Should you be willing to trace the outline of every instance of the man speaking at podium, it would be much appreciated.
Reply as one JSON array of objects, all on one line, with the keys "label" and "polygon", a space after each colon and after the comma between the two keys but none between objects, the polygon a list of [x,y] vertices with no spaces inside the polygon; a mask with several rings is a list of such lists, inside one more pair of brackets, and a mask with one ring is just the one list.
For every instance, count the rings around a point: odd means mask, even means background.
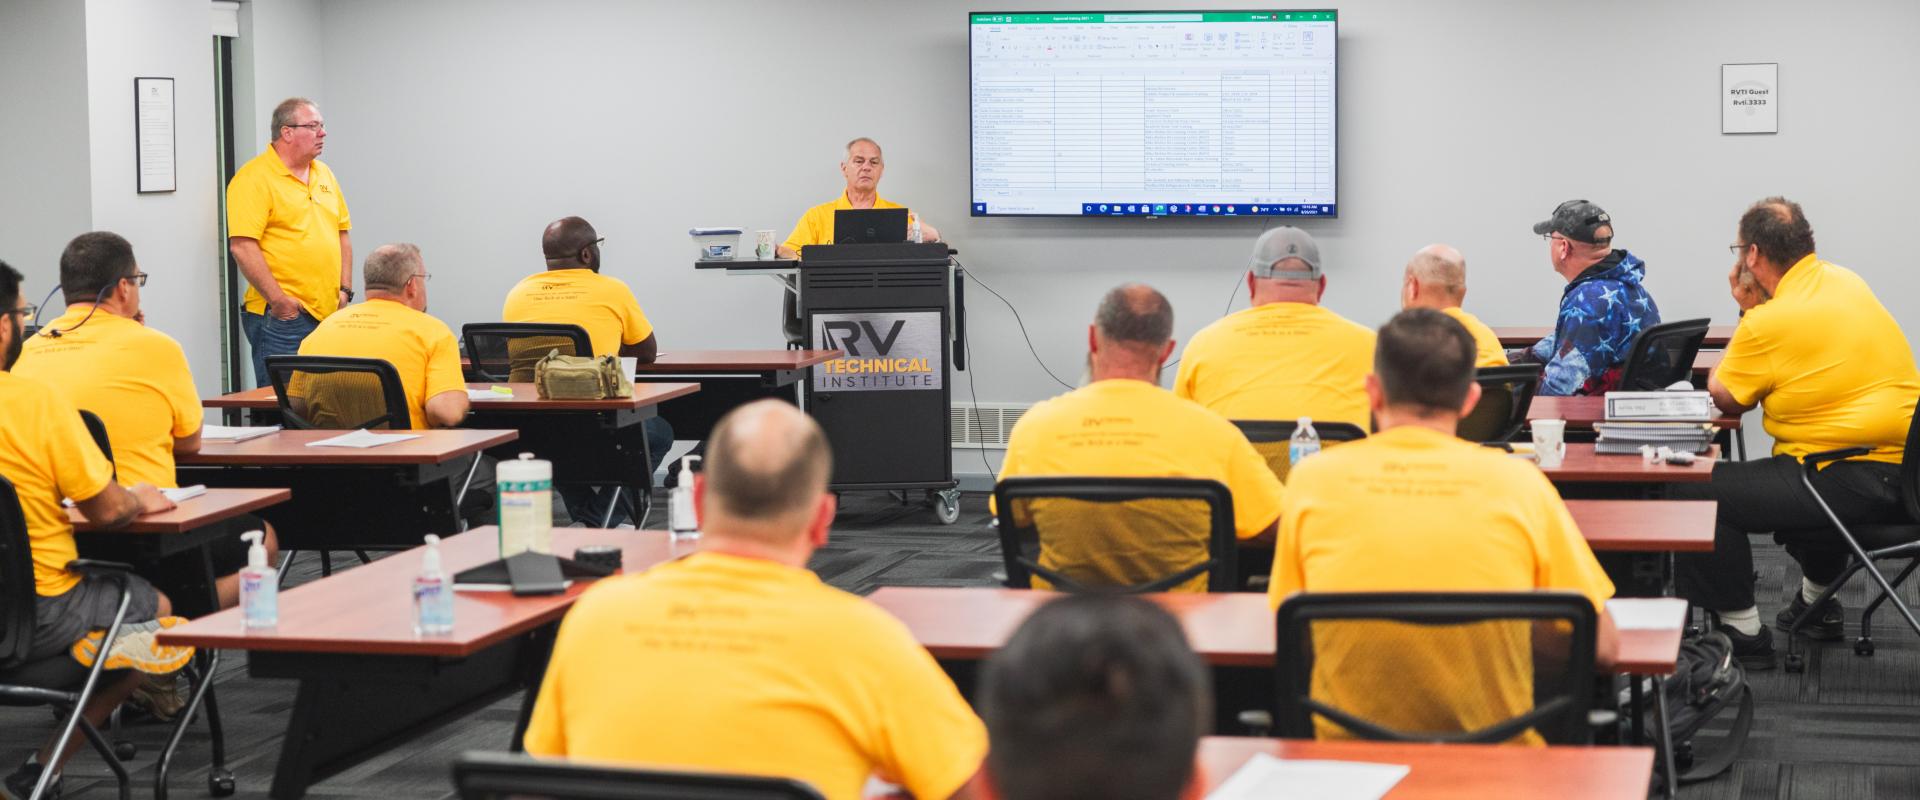
[{"label": "man speaking at podium", "polygon": [[[846,156],[840,166],[846,181],[845,191],[839,198],[813,207],[804,212],[789,237],[777,249],[778,257],[788,259],[800,258],[800,249],[809,245],[833,243],[836,210],[904,208],[898,204],[878,196],[877,187],[884,171],[881,149],[873,139],[862,137],[850,141],[846,147]],[[922,240],[926,242],[940,241],[937,231],[922,221],[921,226]]]}]

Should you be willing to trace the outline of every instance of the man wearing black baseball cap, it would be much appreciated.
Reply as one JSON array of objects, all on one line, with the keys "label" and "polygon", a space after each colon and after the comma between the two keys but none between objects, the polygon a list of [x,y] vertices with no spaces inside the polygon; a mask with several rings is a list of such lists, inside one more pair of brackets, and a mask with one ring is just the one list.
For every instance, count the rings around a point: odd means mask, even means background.
[{"label": "man wearing black baseball cap", "polygon": [[1626,250],[1611,248],[1613,229],[1609,213],[1587,200],[1570,200],[1557,206],[1548,220],[1535,224],[1531,230],[1550,244],[1549,258],[1555,270],[1569,282],[1562,296],[1554,332],[1531,347],[1509,353],[1512,363],[1544,363],[1545,367],[1538,394],[1548,396],[1597,395],[1616,388],[1634,337],[1640,330],[1660,323],[1658,307],[1643,285],[1646,263]]}]

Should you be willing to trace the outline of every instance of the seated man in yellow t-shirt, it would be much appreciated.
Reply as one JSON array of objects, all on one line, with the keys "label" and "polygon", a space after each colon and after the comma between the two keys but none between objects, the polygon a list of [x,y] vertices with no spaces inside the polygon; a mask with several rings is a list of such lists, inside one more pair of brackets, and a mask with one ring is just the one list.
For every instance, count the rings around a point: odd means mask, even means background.
[{"label": "seated man in yellow t-shirt", "polygon": [[1247,278],[1251,307],[1219,319],[1196,333],[1183,353],[1173,387],[1175,395],[1194,401],[1231,420],[1294,420],[1305,417],[1317,422],[1342,422],[1368,429],[1367,406],[1363,385],[1372,357],[1374,333],[1320,305],[1327,285],[1316,243],[1304,230],[1281,226],[1265,232],[1255,244]]},{"label": "seated man in yellow t-shirt", "polygon": [[1199,800],[1207,778],[1196,764],[1200,738],[1211,732],[1213,700],[1208,668],[1189,646],[1179,622],[1163,607],[1135,595],[1077,594],[1050,601],[1032,614],[983,668],[978,700],[991,742],[983,784],[988,796],[997,800],[1053,800],[1057,798],[1128,798],[1132,800]]},{"label": "seated man in yellow t-shirt", "polygon": [[[0,261],[0,421],[0,472],[12,485],[25,519],[32,561],[35,598],[26,663],[63,657],[91,632],[109,628],[118,609],[120,591],[116,582],[103,576],[71,573],[66,566],[78,557],[73,528],[60,500],[70,497],[84,518],[109,528],[121,527],[140,515],[174,507],[153,485],[144,482],[125,489],[113,480],[113,466],[95,444],[73,405],[45,384],[12,374],[23,343],[23,320],[31,320],[35,310],[21,298],[21,274]],[[122,629],[122,642],[136,635],[150,640],[160,618],[171,615],[170,600],[137,575],[128,575],[129,602]],[[95,726],[104,726],[109,715],[139,686],[140,672],[108,672],[82,712]],[[51,740],[24,765],[3,779],[6,793],[27,797],[50,758],[55,742]],[[80,731],[74,731],[54,768],[49,797],[58,793],[58,769],[86,744]],[[122,668],[111,656],[107,667]]]},{"label": "seated man in yellow t-shirt", "polygon": [[764,399],[726,414],[712,432],[706,464],[694,487],[703,535],[697,553],[638,573],[604,579],[579,598],[560,628],[524,740],[528,752],[542,756],[788,777],[806,782],[831,800],[857,800],[870,776],[900,785],[919,798],[973,797],[973,783],[987,748],[985,729],[945,673],[897,619],[859,597],[826,586],[805,566],[812,552],[826,542],[837,504],[826,488],[832,457],[819,426],[790,404]]},{"label": "seated man in yellow t-shirt", "polygon": [[[107,431],[119,482],[123,485],[151,484],[163,488],[176,488],[175,454],[199,451],[203,413],[184,350],[173,338],[142,323],[141,296],[148,274],[141,271],[128,240],[112,232],[90,232],[69,242],[60,259],[61,285],[68,309],[26,342],[14,373],[49,385],[77,407],[98,415]],[[246,565],[246,546],[239,535],[246,530],[263,530],[270,563],[278,551],[273,529],[257,516],[245,515],[222,525],[231,533],[210,545],[220,606],[231,607],[238,599],[238,571]]]},{"label": "seated man in yellow t-shirt", "polygon": [[[503,306],[502,319],[507,322],[575,324],[587,330],[593,352],[570,355],[632,357],[640,363],[652,363],[658,355],[657,335],[627,283],[602,273],[601,238],[591,224],[579,216],[569,216],[549,224],[543,232],[542,247],[547,269],[524,278],[510,291]],[[630,492],[621,495],[622,506],[609,521],[604,511],[613,491],[571,486],[560,489],[573,519],[594,526],[614,526],[631,517],[632,499]],[[641,422],[650,458],[649,472],[657,470],[674,442],[672,425],[656,415]],[[533,381],[533,364],[553,348],[529,338],[508,343],[514,381]],[[523,342],[535,343],[523,351],[516,346]]]},{"label": "seated man in yellow t-shirt", "polygon": [[[412,428],[453,427],[465,419],[470,403],[459,360],[457,340],[446,324],[426,313],[428,273],[418,247],[405,243],[382,245],[367,256],[362,269],[368,299],[329,316],[302,343],[299,354],[379,359],[389,362],[399,374],[409,409]],[[300,374],[289,387],[290,403],[296,412],[314,421],[348,426],[384,411],[377,401],[377,391],[354,376]]]},{"label": "seated man in yellow t-shirt", "polygon": [[1837,597],[1810,609],[1845,568],[1850,557],[1823,510],[1801,483],[1801,457],[1856,446],[1869,452],[1822,466],[1811,481],[1825,503],[1846,524],[1907,521],[1900,490],[1900,465],[1920,386],[1920,374],[1901,326],[1858,273],[1819,258],[1810,225],[1798,203],[1774,196],[1753,204],[1739,220],[1730,286],[1743,314],[1720,363],[1709,377],[1708,388],[1721,412],[1736,416],[1761,406],[1766,431],[1775,441],[1772,458],[1716,463],[1710,484],[1673,485],[1671,497],[1718,500],[1715,544],[1712,553],[1682,554],[1676,561],[1677,588],[1693,603],[1718,614],[1742,664],[1751,671],[1774,666],[1773,639],[1760,620],[1755,596],[1750,534],[1789,530],[1823,530],[1827,542],[1791,542],[1786,550],[1802,566],[1802,582],[1774,621],[1784,632],[1801,614],[1814,613],[1800,635],[1825,640],[1842,638],[1844,617]]},{"label": "seated man in yellow t-shirt", "polygon": [[[1381,329],[1366,390],[1379,433],[1306,458],[1291,471],[1269,590],[1274,608],[1295,592],[1493,591],[1560,590],[1591,598],[1600,614],[1596,657],[1602,668],[1614,660],[1618,640],[1603,604],[1615,591],[1552,485],[1535,466],[1455,437],[1455,425],[1479,398],[1472,377],[1476,345],[1458,322],[1427,308],[1399,313]],[[1524,634],[1506,643],[1520,652],[1489,645],[1485,630],[1448,630],[1401,637],[1366,622],[1315,630],[1314,698],[1392,729],[1426,732],[1469,732],[1522,714],[1532,709],[1532,661]],[[1316,730],[1322,738],[1350,736],[1343,729],[1316,715]],[[1540,743],[1531,730],[1521,740]]]},{"label": "seated man in yellow t-shirt", "polygon": [[[1159,387],[1160,370],[1173,349],[1171,308],[1163,294],[1146,285],[1130,284],[1112,289],[1103,299],[1089,333],[1091,384],[1035,405],[1024,414],[1011,433],[1000,476],[1112,476],[1204,478],[1219,481],[1231,490],[1236,533],[1243,540],[1270,536],[1281,507],[1282,485],[1244,435],[1225,418]],[[1173,517],[1170,508],[1115,505],[1110,518],[1092,504],[1051,500],[1028,504],[1041,536],[1039,564],[1085,583],[1135,585],[1170,575],[1206,559],[1207,533],[1203,514],[1197,527],[1189,521],[1145,519]],[[1205,589],[1205,575],[1181,587],[1196,592]],[[1048,528],[1072,532],[1064,536],[1045,535]]]},{"label": "seated man in yellow t-shirt", "polygon": [[1464,257],[1456,248],[1443,244],[1434,244],[1420,249],[1407,264],[1402,290],[1402,308],[1431,308],[1446,314],[1462,324],[1474,338],[1477,350],[1475,367],[1507,366],[1509,361],[1498,337],[1492,329],[1461,307],[1466,291],[1466,265]]}]

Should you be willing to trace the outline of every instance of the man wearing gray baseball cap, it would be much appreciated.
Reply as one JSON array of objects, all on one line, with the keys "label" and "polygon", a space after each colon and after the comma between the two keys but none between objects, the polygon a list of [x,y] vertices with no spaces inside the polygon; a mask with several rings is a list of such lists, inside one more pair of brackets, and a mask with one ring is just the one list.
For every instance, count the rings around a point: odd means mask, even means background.
[{"label": "man wearing gray baseball cap", "polygon": [[1176,394],[1199,403],[1228,418],[1238,420],[1295,420],[1302,417],[1368,426],[1370,415],[1364,377],[1372,370],[1375,331],[1344,318],[1319,304],[1327,286],[1317,242],[1304,230],[1282,226],[1263,233],[1256,242],[1248,266],[1247,282],[1251,307],[1222,318],[1195,333],[1182,356],[1173,388]]},{"label": "man wearing gray baseball cap", "polygon": [[1646,263],[1626,250],[1610,248],[1613,232],[1610,214],[1587,200],[1570,200],[1557,206],[1548,220],[1535,224],[1531,230],[1550,244],[1549,257],[1555,271],[1567,280],[1553,333],[1530,347],[1508,353],[1513,364],[1540,363],[1545,365],[1538,394],[1545,396],[1598,395],[1617,388],[1635,336],[1643,329],[1660,323],[1659,309],[1643,285]]}]

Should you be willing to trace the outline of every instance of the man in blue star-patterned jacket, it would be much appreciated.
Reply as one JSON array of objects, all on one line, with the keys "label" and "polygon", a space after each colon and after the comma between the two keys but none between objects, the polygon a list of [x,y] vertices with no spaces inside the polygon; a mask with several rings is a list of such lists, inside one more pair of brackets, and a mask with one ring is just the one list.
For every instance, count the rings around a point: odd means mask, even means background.
[{"label": "man in blue star-patterned jacket", "polygon": [[1641,330],[1661,322],[1657,305],[1642,284],[1646,263],[1626,250],[1611,248],[1612,228],[1610,214],[1586,200],[1571,200],[1557,206],[1549,220],[1533,225],[1533,232],[1549,242],[1552,266],[1569,282],[1562,296],[1554,332],[1531,347],[1509,353],[1512,363],[1545,363],[1539,396],[1598,395],[1617,388],[1633,339]]}]

